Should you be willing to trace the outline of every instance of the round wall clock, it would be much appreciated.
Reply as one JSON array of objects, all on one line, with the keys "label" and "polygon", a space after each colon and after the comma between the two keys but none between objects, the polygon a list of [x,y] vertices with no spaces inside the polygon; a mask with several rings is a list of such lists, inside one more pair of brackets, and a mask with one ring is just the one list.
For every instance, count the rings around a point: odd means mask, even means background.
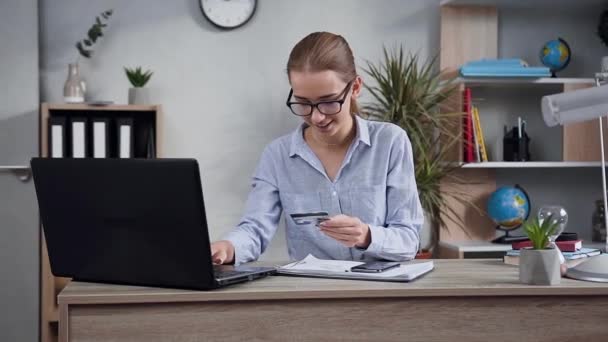
[{"label": "round wall clock", "polygon": [[241,26],[248,22],[251,19],[255,12],[257,4],[257,0],[199,0],[201,9],[204,15],[211,23],[220,28],[225,29],[233,29]]}]

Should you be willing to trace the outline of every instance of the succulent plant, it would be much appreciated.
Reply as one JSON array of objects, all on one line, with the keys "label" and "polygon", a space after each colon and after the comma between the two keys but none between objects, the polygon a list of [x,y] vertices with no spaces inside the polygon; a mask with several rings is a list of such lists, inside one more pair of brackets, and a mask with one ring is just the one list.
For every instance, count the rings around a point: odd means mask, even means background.
[{"label": "succulent plant", "polygon": [[137,88],[144,87],[150,79],[153,74],[153,72],[149,70],[143,71],[141,67],[129,68],[125,67],[124,69],[128,79],[133,86]]},{"label": "succulent plant", "polygon": [[547,248],[550,240],[550,236],[554,235],[559,227],[559,224],[553,221],[551,215],[545,219],[541,222],[538,217],[533,218],[535,219],[530,220],[523,225],[523,230],[532,243],[534,249],[543,249]]}]

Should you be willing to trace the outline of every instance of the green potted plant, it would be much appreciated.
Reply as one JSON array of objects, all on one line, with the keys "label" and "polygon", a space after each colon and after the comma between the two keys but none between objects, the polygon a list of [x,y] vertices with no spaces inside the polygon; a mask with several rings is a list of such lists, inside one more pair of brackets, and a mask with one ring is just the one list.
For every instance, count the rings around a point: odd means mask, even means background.
[{"label": "green potted plant", "polygon": [[131,68],[124,67],[127,78],[133,87],[129,89],[128,98],[128,104],[151,104],[149,89],[144,88],[149,81],[154,72],[149,70],[143,71],[141,67]]},{"label": "green potted plant", "polygon": [[68,65],[68,76],[64,86],[64,101],[68,103],[79,103],[84,102],[86,93],[86,84],[80,75],[79,60],[81,56],[88,59],[92,57],[93,53],[93,47],[103,35],[104,28],[107,27],[107,23],[113,12],[113,10],[106,10],[96,17],[95,22],[89,29],[85,38],[77,42],[75,46],[79,54],[75,62]]},{"label": "green potted plant", "polygon": [[364,70],[376,84],[372,85],[365,84],[365,88],[369,91],[375,101],[363,106],[362,114],[368,118],[393,123],[403,128],[409,136],[412,146],[416,181],[420,199],[425,215],[425,226],[420,236],[428,235],[427,242],[423,241],[422,252],[436,250],[440,229],[446,226],[445,218],[448,217],[464,229],[463,218],[449,206],[449,198],[479,210],[468,194],[453,187],[448,190],[441,184],[445,181],[460,184],[466,183],[453,173],[461,166],[457,163],[451,162],[449,157],[460,137],[453,132],[454,121],[462,118],[463,112],[447,112],[439,110],[457,90],[453,79],[447,78],[444,74],[437,70],[436,57],[426,61],[421,61],[417,54],[404,55],[403,47],[389,51],[383,47],[383,58],[379,64],[368,62]]},{"label": "green potted plant", "polygon": [[550,245],[550,237],[556,234],[559,228],[559,223],[553,220],[552,215],[541,221],[537,216],[523,225],[523,230],[532,243],[532,248],[524,248],[520,251],[519,278],[522,283],[538,285],[550,285],[559,284],[561,279],[560,259],[558,250]]}]

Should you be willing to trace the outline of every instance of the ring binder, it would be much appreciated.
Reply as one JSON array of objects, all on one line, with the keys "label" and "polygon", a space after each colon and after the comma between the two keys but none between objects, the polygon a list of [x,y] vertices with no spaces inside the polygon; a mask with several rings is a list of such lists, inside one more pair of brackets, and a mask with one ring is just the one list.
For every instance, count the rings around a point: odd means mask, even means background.
[{"label": "ring binder", "polygon": [[52,158],[62,158],[67,157],[66,148],[66,117],[48,117],[48,155]]},{"label": "ring binder", "polygon": [[105,158],[110,157],[110,152],[109,125],[109,120],[105,118],[95,118],[92,122],[92,133],[93,137],[92,142],[93,152],[92,154],[93,158]]},{"label": "ring binder", "polygon": [[118,142],[118,158],[132,158],[134,155],[134,143],[133,118],[117,118]]},{"label": "ring binder", "polygon": [[88,148],[87,139],[87,118],[76,118],[76,117],[71,120],[71,135],[72,158],[87,158],[87,146]]}]

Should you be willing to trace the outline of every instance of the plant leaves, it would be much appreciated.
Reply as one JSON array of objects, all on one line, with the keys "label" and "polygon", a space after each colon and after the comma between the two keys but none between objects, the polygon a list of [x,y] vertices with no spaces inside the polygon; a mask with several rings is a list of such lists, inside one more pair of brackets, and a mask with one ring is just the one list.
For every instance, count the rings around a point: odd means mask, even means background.
[{"label": "plant leaves", "polygon": [[130,83],[135,87],[144,87],[150,79],[153,74],[153,71],[148,70],[144,72],[141,67],[131,68],[124,67],[125,72]]},{"label": "plant leaves", "polygon": [[411,143],[414,162],[416,181],[420,200],[424,210],[442,227],[446,226],[445,217],[458,224],[466,234],[471,235],[464,227],[464,218],[448,205],[448,200],[473,207],[479,214],[485,214],[474,202],[469,192],[458,190],[446,190],[441,187],[441,182],[446,181],[458,185],[465,185],[470,183],[453,176],[453,172],[460,168],[460,164],[449,162],[451,152],[456,144],[460,142],[459,132],[455,131],[453,123],[461,119],[464,112],[446,112],[441,110],[442,106],[449,106],[448,101],[458,89],[451,78],[446,78],[436,67],[438,56],[434,57],[425,62],[421,61],[418,54],[405,54],[402,46],[391,49],[384,47],[378,64],[367,61],[363,70],[375,83],[363,84],[373,101],[362,106],[362,116],[369,119],[390,122],[402,127],[407,133]]},{"label": "plant leaves", "polygon": [[80,54],[81,55],[86,58],[90,58],[92,54],[92,50],[88,50],[83,47],[81,42],[77,42],[76,47]]},{"label": "plant leaves", "polygon": [[95,29],[95,25],[88,30],[87,35],[91,42],[94,43],[98,40],[97,39],[99,36],[98,32]]}]

